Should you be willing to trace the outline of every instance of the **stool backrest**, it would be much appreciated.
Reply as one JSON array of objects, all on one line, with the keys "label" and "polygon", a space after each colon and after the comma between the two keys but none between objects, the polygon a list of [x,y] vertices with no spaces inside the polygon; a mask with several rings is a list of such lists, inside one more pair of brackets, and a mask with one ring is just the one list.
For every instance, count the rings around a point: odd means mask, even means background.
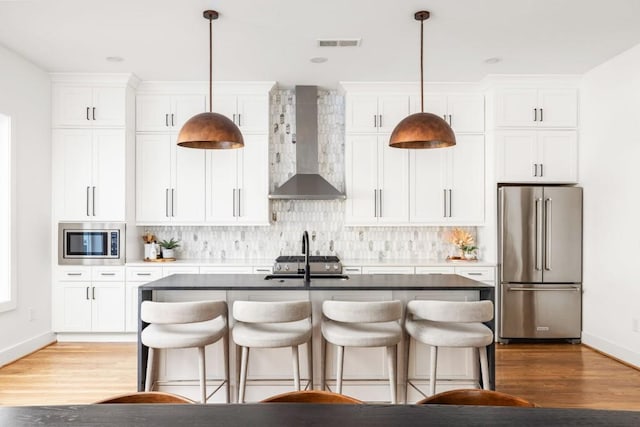
[{"label": "stool backrest", "polygon": [[141,306],[141,319],[145,322],[159,324],[177,324],[194,323],[208,321],[222,315],[227,316],[227,305],[225,301],[205,301],[183,302],[162,302],[144,301]]},{"label": "stool backrest", "polygon": [[298,321],[311,317],[311,301],[283,301],[277,302],[255,301],[235,301],[233,305],[233,316],[237,321],[249,323],[278,323]]},{"label": "stool backrest", "polygon": [[322,303],[323,314],[328,318],[335,321],[347,323],[364,323],[385,322],[399,320],[402,315],[402,302],[397,300],[391,301],[337,301],[329,300]]},{"label": "stool backrest", "polygon": [[115,396],[96,402],[99,404],[133,404],[137,403],[146,404],[164,403],[171,404],[191,404],[196,403],[191,400],[182,396],[163,392],[136,392],[132,393]]},{"label": "stool backrest", "polygon": [[506,406],[529,407],[535,407],[535,404],[519,397],[491,390],[473,389],[460,389],[458,390],[452,390],[433,395],[416,403],[419,404],[441,404],[464,405],[489,406]]},{"label": "stool backrest", "polygon": [[490,301],[473,301],[469,302],[449,301],[421,300],[412,300],[407,305],[407,313],[417,318],[433,321],[442,322],[457,322],[461,323],[480,322],[485,322],[491,320],[494,314],[493,303]]},{"label": "stool backrest", "polygon": [[260,402],[267,403],[319,403],[342,404],[362,404],[363,402],[357,399],[341,394],[317,390],[304,390],[285,393],[270,397],[263,400]]}]

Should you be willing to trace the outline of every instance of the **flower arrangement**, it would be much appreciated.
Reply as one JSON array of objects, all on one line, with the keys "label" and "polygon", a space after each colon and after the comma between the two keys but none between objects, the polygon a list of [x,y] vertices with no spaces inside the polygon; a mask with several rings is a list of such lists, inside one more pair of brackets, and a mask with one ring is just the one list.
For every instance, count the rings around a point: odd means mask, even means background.
[{"label": "flower arrangement", "polygon": [[450,257],[453,259],[464,259],[473,258],[473,254],[478,248],[474,244],[474,237],[467,231],[459,228],[455,228],[448,234],[447,238],[448,242],[453,244],[459,249],[461,253],[460,257]]}]

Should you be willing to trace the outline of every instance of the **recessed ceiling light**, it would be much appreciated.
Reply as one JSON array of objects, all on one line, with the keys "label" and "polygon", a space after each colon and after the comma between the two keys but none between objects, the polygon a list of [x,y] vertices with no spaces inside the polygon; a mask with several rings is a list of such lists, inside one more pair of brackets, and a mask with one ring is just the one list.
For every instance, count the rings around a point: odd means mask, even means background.
[{"label": "recessed ceiling light", "polygon": [[309,60],[313,63],[323,63],[328,61],[328,58],[324,57],[314,57]]},{"label": "recessed ceiling light", "polygon": [[502,61],[502,58],[498,57],[492,57],[484,60],[485,63],[488,64],[494,64],[498,63]]},{"label": "recessed ceiling light", "polygon": [[106,61],[111,62],[121,62],[125,60],[121,57],[117,56],[108,56],[107,58],[106,56]]}]

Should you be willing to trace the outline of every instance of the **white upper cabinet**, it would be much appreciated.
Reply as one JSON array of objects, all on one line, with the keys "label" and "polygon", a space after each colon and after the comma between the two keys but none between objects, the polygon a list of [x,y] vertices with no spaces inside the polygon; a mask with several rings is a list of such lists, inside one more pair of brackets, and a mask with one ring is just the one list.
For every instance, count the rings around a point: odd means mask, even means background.
[{"label": "white upper cabinet", "polygon": [[346,98],[346,121],[345,125],[348,132],[357,133],[391,133],[397,124],[402,120],[409,115],[409,96],[405,94],[387,94],[381,95],[356,93],[358,94],[348,94]]},{"label": "white upper cabinet", "polygon": [[53,90],[53,127],[125,127],[126,115],[125,87],[121,87],[74,85],[63,84],[56,84]]},{"label": "white upper cabinet", "polygon": [[57,219],[71,221],[125,221],[125,129],[54,129],[53,140],[54,171],[53,175],[55,194],[54,201],[55,215]]},{"label": "white upper cabinet", "polygon": [[209,150],[206,155],[206,219],[207,223],[222,224],[268,225],[268,187],[269,183],[268,168],[268,135],[244,135],[245,144],[243,148],[231,150]]},{"label": "white upper cabinet", "polygon": [[457,143],[454,147],[429,150],[410,150],[410,222],[415,224],[434,225],[444,224],[479,225],[484,224],[484,135],[457,135]]},{"label": "white upper cabinet", "polygon": [[[484,112],[484,96],[481,94],[443,94],[425,93],[424,108],[425,112],[435,114],[443,118],[452,128],[457,133],[483,133],[485,117]],[[420,95],[413,95],[411,98],[411,114],[421,112],[421,100]]]},{"label": "white upper cabinet", "polygon": [[136,146],[136,223],[144,224],[180,223],[184,224],[204,222],[205,202],[205,150],[178,147],[172,134],[138,134]]},{"label": "white upper cabinet", "polygon": [[556,183],[576,183],[578,178],[577,167],[577,131],[501,131],[496,133],[496,148],[497,152],[496,167],[498,182],[533,182]]},{"label": "white upper cabinet", "polygon": [[393,148],[388,146],[389,135],[347,135],[345,159],[346,163],[346,185],[347,193],[345,222],[349,225],[403,224],[408,222],[409,216],[409,201],[408,150]]},{"label": "white upper cabinet", "polygon": [[178,132],[186,121],[193,116],[205,111],[205,99],[204,95],[175,95],[153,94],[137,95],[136,102],[136,130],[145,132],[168,131]]},{"label": "white upper cabinet", "polygon": [[571,88],[547,89],[534,89],[524,88],[520,89],[502,88],[496,90],[495,109],[495,127],[528,127],[551,128],[577,128],[577,89]]},{"label": "white upper cabinet", "polygon": [[224,94],[218,95],[214,93],[213,102],[213,111],[224,115],[233,121],[243,133],[247,132],[252,133],[264,133],[268,132],[269,122],[269,98],[267,94],[248,94],[244,95]]}]

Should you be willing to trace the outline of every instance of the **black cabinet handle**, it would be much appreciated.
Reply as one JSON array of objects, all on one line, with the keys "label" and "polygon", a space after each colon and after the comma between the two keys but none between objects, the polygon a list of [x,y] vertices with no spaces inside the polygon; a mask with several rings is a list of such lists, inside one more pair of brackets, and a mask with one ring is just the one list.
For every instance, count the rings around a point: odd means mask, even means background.
[{"label": "black cabinet handle", "polygon": [[86,107],[86,120],[90,120],[89,115],[89,107]]},{"label": "black cabinet handle", "polygon": [[92,118],[95,122],[96,118],[95,116],[96,108],[97,107],[93,107],[92,110]]}]

